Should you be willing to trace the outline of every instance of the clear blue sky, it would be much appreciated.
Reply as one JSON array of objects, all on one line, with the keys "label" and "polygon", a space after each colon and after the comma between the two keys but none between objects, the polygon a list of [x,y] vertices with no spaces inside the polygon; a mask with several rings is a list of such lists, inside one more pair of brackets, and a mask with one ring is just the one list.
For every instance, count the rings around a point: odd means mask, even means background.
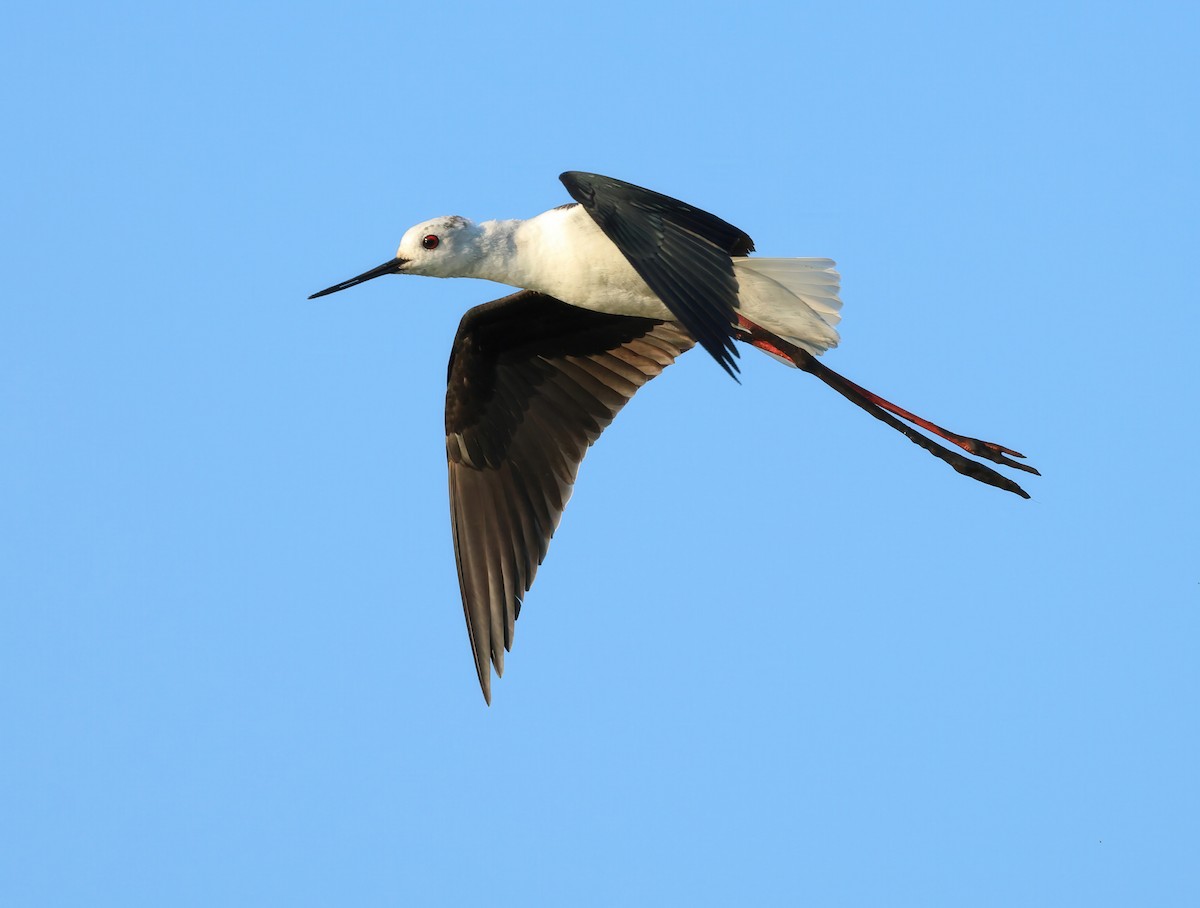
[{"label": "clear blue sky", "polygon": [[[0,320],[0,904],[15,906],[811,904],[951,906],[1200,905],[1200,593],[1197,399],[1198,15],[1194,4],[898,4],[246,4],[19,4],[1,33],[4,298]],[[960,431],[1012,445],[1042,470],[1028,502],[961,478],[813,380],[748,350],[741,387],[694,353],[640,394],[595,448],[519,623],[515,648],[488,710],[476,686],[456,585],[446,504],[442,409],[447,350],[462,311],[506,291],[480,282],[390,278],[317,302],[305,296],[389,258],[406,226],[431,216],[526,217],[567,200],[558,172],[596,170],[682,197],[747,229],[764,255],[831,255],[844,273],[843,345],[826,362],[860,383]]]}]

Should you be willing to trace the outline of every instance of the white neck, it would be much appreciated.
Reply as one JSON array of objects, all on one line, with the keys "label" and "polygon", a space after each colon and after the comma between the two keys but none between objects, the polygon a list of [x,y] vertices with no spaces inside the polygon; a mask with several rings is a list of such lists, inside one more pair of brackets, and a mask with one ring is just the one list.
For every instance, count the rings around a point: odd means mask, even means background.
[{"label": "white neck", "polygon": [[478,254],[462,274],[544,293],[570,304],[599,311],[656,318],[670,318],[670,312],[648,288],[619,250],[605,235],[580,205],[557,207],[527,220],[488,221],[478,224],[474,247]]},{"label": "white neck", "polygon": [[525,221],[514,219],[479,222],[476,246],[479,254],[473,263],[470,273],[463,275],[516,286],[523,286],[520,282],[523,270],[520,266],[520,256],[517,235],[520,227]]}]

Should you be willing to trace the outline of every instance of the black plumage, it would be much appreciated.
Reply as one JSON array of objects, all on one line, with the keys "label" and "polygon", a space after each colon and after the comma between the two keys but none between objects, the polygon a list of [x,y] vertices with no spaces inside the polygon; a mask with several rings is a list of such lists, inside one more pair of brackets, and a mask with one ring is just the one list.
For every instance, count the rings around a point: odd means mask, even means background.
[{"label": "black plumage", "polygon": [[465,615],[480,685],[490,703],[490,661],[501,675],[523,595],[529,589],[562,514],[584,454],[634,393],[695,343],[676,323],[583,310],[537,292],[525,291],[470,309],[461,321],[449,361],[446,406],[446,440],[453,539]]}]

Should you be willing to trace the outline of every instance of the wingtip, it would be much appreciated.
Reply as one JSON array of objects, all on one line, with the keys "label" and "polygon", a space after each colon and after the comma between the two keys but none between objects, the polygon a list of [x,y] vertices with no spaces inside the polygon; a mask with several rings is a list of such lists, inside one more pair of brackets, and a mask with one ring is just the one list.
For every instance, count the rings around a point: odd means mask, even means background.
[{"label": "wingtip", "polygon": [[741,385],[739,360],[740,352],[731,342],[727,345],[718,346],[701,341],[700,345],[705,349],[725,372],[739,384]]}]

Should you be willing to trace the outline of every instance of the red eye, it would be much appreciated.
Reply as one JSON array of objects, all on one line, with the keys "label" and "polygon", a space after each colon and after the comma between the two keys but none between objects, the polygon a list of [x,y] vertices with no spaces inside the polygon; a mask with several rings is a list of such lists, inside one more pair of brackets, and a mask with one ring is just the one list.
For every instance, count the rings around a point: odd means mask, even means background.
[{"label": "red eye", "polygon": [[422,240],[422,247],[429,250],[435,249],[439,244],[439,238],[435,235],[431,234],[425,236]]}]

